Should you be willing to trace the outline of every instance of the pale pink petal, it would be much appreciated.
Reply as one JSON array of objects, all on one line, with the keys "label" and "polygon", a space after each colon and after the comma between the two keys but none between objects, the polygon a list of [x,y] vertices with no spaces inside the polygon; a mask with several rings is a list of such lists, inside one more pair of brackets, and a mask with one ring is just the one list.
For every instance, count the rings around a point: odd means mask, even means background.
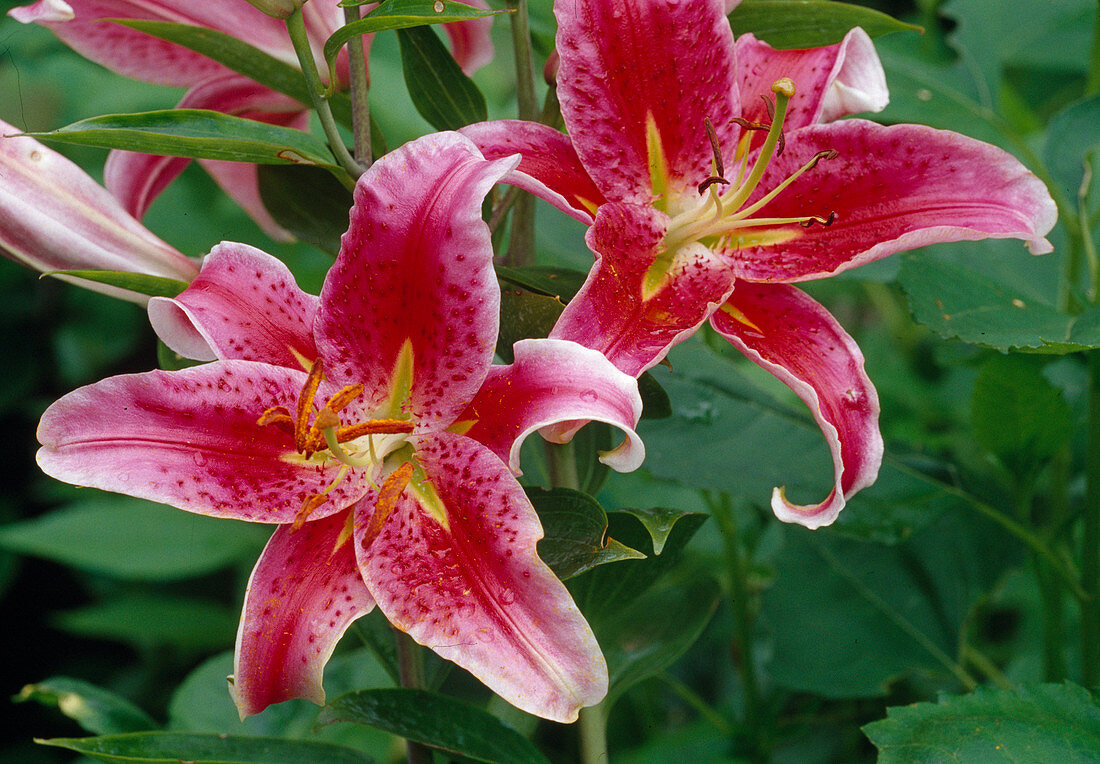
[{"label": "pale pink petal", "polygon": [[323,669],[342,635],[354,620],[372,610],[375,604],[360,575],[350,537],[341,537],[350,530],[350,513],[343,512],[305,524],[298,529],[285,525],[277,528],[258,560],[249,581],[236,642],[234,674],[230,687],[242,719],[265,709],[269,705],[293,698],[304,698],[323,705],[326,697],[322,684]]},{"label": "pale pink petal", "polygon": [[606,200],[595,186],[582,165],[568,136],[548,126],[537,123],[514,120],[497,120],[469,125],[460,131],[474,142],[487,159],[494,159],[520,155],[521,161],[517,168],[503,177],[501,181],[516,186],[541,198],[583,223],[590,224],[597,207]]},{"label": "pale pink petal", "polygon": [[[449,39],[453,56],[465,74],[471,75],[493,59],[494,49],[490,35],[493,16],[469,21],[444,24],[443,28]],[[464,4],[485,10],[489,9],[488,4],[482,0],[458,0]]]},{"label": "pale pink petal", "polygon": [[607,692],[607,668],[594,636],[563,585],[537,556],[536,543],[543,535],[539,520],[519,484],[500,460],[485,447],[468,438],[447,433],[416,437],[417,457],[447,514],[445,526],[417,503],[409,487],[373,542],[364,550],[364,529],[369,520],[369,500],[361,501],[356,519],[356,551],[367,586],[390,622],[427,647],[471,672],[497,694],[524,711],[561,722],[575,721],[579,707],[598,703]]},{"label": "pale pink petal", "polygon": [[599,351],[623,371],[635,377],[664,358],[671,347],[691,335],[728,296],[733,287],[733,278],[727,262],[697,242],[680,249],[664,286],[647,300],[642,292],[648,270],[662,250],[668,217],[652,207],[610,203],[601,206],[585,238],[598,259],[580,292],[568,304],[549,336],[570,340]]},{"label": "pale pink petal", "polygon": [[190,86],[213,74],[226,72],[222,65],[180,46],[165,42],[120,25],[100,20],[114,18],[165,21],[213,28],[239,38],[287,62],[296,61],[283,23],[238,0],[70,0],[66,4],[55,0],[42,1],[10,10],[9,15],[25,23],[35,22],[47,26],[63,41],[82,55],[118,73],[145,81],[174,86]]},{"label": "pale pink petal", "polygon": [[835,45],[803,50],[777,50],[747,33],[737,38],[736,50],[743,117],[753,122],[764,123],[770,122],[761,95],[774,102],[771,85],[784,76],[795,83],[796,92],[788,107],[784,127],[787,131],[820,122],[828,122],[853,113],[882,110],[888,104],[888,94],[884,71],[870,38],[862,29],[857,27],[848,32],[843,41]]},{"label": "pale pink petal", "polygon": [[143,217],[151,204],[167,186],[181,174],[191,162],[190,158],[160,156],[121,150],[114,150],[109,153],[104,168],[104,185],[115,196],[131,215],[139,219]]},{"label": "pale pink petal", "polygon": [[[86,269],[121,270],[189,281],[197,273],[198,265],[155,236],[129,214],[111,194],[65,157],[30,137],[0,137],[0,215],[4,222],[0,229],[0,253],[40,271]],[[0,135],[10,136],[20,131],[0,120]],[[135,294],[134,299],[144,302],[147,298]]]},{"label": "pale pink petal", "polygon": [[558,21],[557,48],[561,60],[557,83],[562,113],[577,152],[593,180],[609,200],[649,205],[653,198],[646,123],[651,119],[660,137],[673,192],[679,193],[700,183],[712,173],[713,153],[704,125],[705,117],[713,122],[723,150],[732,159],[738,129],[731,119],[739,114],[733,37],[720,0],[693,0],[686,2],[609,3],[598,0],[573,0],[554,4]]},{"label": "pale pink petal", "polygon": [[785,282],[807,280],[829,275],[902,251],[939,242],[996,238],[1023,238],[1034,254],[1050,251],[1051,246],[1045,238],[1057,218],[1056,208],[1044,184],[1011,155],[998,148],[952,132],[916,125],[883,126],[852,118],[832,124],[806,127],[788,134],[786,152],[773,159],[754,198],[777,185],[820,150],[835,149],[838,157],[820,162],[753,216],[767,218],[814,215],[826,218],[835,211],[837,220],[830,226],[787,227],[796,237],[780,244],[730,251],[737,277],[753,280]]},{"label": "pale pink petal", "polygon": [[772,508],[779,519],[817,529],[834,521],[850,496],[874,482],[882,460],[883,442],[878,427],[879,404],[877,394],[865,372],[863,356],[853,339],[844,331],[826,309],[796,288],[785,284],[756,284],[739,281],[729,301],[711,319],[711,326],[758,365],[775,375],[809,406],[826,439],[833,458],[836,484],[827,499],[816,505],[795,505],[786,500],[782,487],[774,489]]},{"label": "pale pink petal", "polygon": [[553,442],[568,442],[581,424],[592,420],[606,422],[624,431],[626,438],[619,447],[602,455],[599,460],[622,472],[634,470],[644,461],[644,445],[634,430],[643,409],[635,379],[617,369],[599,352],[564,340],[538,339],[517,341],[514,346],[514,364],[493,367],[477,396],[459,419],[475,422],[464,434],[486,445],[520,475],[520,449],[524,439],[536,429]]},{"label": "pale pink petal", "polygon": [[397,361],[406,342],[412,349],[412,387],[404,408],[423,429],[451,423],[480,387],[493,357],[499,321],[499,289],[493,268],[490,234],[481,216],[481,204],[492,185],[517,164],[515,160],[486,161],[470,140],[456,133],[437,133],[420,138],[382,157],[358,181],[349,229],[342,239],[341,253],[325,281],[315,335],[328,378],[343,384],[361,383],[365,385],[364,401],[368,410],[390,399]]},{"label": "pale pink petal", "polygon": [[[224,361],[174,372],[157,371],[112,377],[72,392],[50,406],[40,420],[38,464],[48,475],[72,484],[98,488],[165,503],[199,514],[270,523],[292,523],[308,498],[325,490],[338,477],[340,463],[318,457],[306,463],[295,451],[293,437],[274,425],[257,425],[266,408],[282,405],[293,411],[306,373],[247,361]],[[329,492],[329,500],[312,513],[317,519],[338,511],[361,497],[368,486],[368,475],[353,471]],[[335,391],[323,386],[321,396]]]},{"label": "pale pink petal", "polygon": [[149,304],[149,317],[154,329],[169,348],[188,358],[257,361],[292,368],[306,368],[317,357],[311,329],[320,302],[317,297],[306,293],[297,286],[293,275],[280,260],[245,244],[224,242],[213,248],[204,260],[201,272],[177,298],[153,298]]},{"label": "pale pink petal", "polygon": [[727,16],[730,13],[740,4],[741,0],[724,0],[724,12]]}]

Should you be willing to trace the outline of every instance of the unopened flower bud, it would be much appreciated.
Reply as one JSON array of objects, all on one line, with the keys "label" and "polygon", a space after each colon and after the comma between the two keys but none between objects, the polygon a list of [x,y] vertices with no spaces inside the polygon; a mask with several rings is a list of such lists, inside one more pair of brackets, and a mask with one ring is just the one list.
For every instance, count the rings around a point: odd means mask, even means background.
[{"label": "unopened flower bud", "polygon": [[270,16],[281,19],[287,19],[296,11],[302,7],[307,0],[246,0],[253,6],[264,13]]}]

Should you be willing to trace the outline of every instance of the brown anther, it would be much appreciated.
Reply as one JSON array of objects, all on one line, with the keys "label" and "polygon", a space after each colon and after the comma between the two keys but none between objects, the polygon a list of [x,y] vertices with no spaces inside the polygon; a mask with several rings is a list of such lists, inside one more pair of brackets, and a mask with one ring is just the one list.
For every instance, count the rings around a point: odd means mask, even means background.
[{"label": "brown anther", "polygon": [[378,435],[412,433],[414,426],[412,422],[394,419],[381,419],[364,422],[337,428],[335,435],[338,443],[344,443],[366,435]]},{"label": "brown anther", "polygon": [[815,223],[827,227],[831,225],[835,222],[837,215],[835,211],[832,211],[827,218],[822,218],[818,216],[811,216],[798,224],[805,228],[810,228]]},{"label": "brown anther", "polygon": [[283,406],[277,406],[266,409],[257,421],[258,426],[274,425],[287,434],[294,435],[295,431],[295,423],[290,414],[289,409]]},{"label": "brown anther", "polygon": [[323,494],[314,494],[307,497],[301,508],[296,515],[292,524],[291,529],[296,530],[300,529],[316,509],[324,504],[328,501],[328,496]]},{"label": "brown anther", "polygon": [[719,183],[729,185],[729,181],[724,176],[724,166],[717,134],[713,125],[709,117],[704,117],[704,126],[711,145],[715,170],[715,174],[699,184],[698,191],[701,195],[712,185]]},{"label": "brown anther", "polygon": [[760,94],[760,98],[764,103],[766,110],[768,114],[769,120],[774,120],[774,105],[772,101],[764,94]]},{"label": "brown anther", "polygon": [[830,160],[836,158],[839,154],[838,150],[828,149],[816,153],[807,164],[806,169],[813,169],[820,160]]},{"label": "brown anther", "polygon": [[360,543],[363,549],[367,550],[379,534],[401,495],[411,479],[414,471],[414,465],[406,461],[386,477],[379,492],[377,503]]},{"label": "brown anther", "polygon": [[305,451],[309,429],[308,417],[316,394],[323,376],[322,362],[318,358],[312,365],[297,403],[295,427],[294,431],[296,448],[300,452]]}]

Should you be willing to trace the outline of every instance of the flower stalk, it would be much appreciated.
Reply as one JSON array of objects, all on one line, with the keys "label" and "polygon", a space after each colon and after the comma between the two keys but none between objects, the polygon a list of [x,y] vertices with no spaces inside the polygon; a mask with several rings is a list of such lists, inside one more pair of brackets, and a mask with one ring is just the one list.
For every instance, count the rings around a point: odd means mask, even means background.
[{"label": "flower stalk", "polygon": [[[524,120],[536,120],[541,115],[534,88],[534,75],[527,4],[527,0],[507,0],[508,9],[514,11],[510,14],[511,30],[516,72],[518,116]],[[520,194],[513,200],[511,229],[505,263],[510,266],[519,266],[529,264],[534,256],[534,199],[528,194]]]},{"label": "flower stalk", "polygon": [[[350,83],[349,90],[352,107],[352,115],[354,150],[354,157],[358,165],[364,169],[369,168],[373,160],[371,141],[369,96],[369,85],[366,60],[362,35],[351,37],[347,44]],[[359,6],[344,7],[345,22],[349,24],[362,18]]]},{"label": "flower stalk", "polygon": [[[414,689],[423,689],[424,683],[422,650],[409,635],[398,629],[394,629],[396,644],[396,652],[400,677],[400,682],[402,687]],[[424,745],[411,739],[406,739],[408,764],[432,764],[432,752]]]}]

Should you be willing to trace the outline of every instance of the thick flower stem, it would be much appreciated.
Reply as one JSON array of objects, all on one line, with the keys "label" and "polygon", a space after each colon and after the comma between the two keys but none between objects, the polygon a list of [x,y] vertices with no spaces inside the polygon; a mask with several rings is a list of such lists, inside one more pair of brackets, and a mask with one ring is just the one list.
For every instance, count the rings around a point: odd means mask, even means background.
[{"label": "thick flower stem", "polygon": [[[530,31],[528,17],[527,0],[507,0],[506,5],[512,12],[510,17],[516,72],[518,115],[521,120],[534,121],[540,117],[540,110],[535,93]],[[534,199],[530,194],[522,193],[516,197],[512,211],[512,219],[508,250],[504,261],[507,266],[520,266],[530,264],[534,255]]]},{"label": "thick flower stem", "polygon": [[[358,164],[364,169],[369,168],[373,160],[371,142],[370,115],[368,95],[369,86],[363,40],[362,36],[355,36],[348,41],[347,46],[349,61],[350,93],[351,102],[354,145],[354,156]],[[345,22],[349,24],[361,18],[360,7],[344,7]]]},{"label": "thick flower stem", "polygon": [[333,153],[342,168],[353,178],[358,178],[363,171],[344,145],[329,105],[324,95],[325,87],[321,81],[309,42],[302,12],[299,7],[286,21],[287,29],[300,64],[314,107]]},{"label": "thick flower stem", "polygon": [[[421,649],[408,634],[395,629],[396,647],[401,684],[404,687],[419,689],[423,687],[423,665]],[[406,739],[408,760],[409,764],[431,764],[433,759],[430,750],[425,746],[417,742]]]}]

